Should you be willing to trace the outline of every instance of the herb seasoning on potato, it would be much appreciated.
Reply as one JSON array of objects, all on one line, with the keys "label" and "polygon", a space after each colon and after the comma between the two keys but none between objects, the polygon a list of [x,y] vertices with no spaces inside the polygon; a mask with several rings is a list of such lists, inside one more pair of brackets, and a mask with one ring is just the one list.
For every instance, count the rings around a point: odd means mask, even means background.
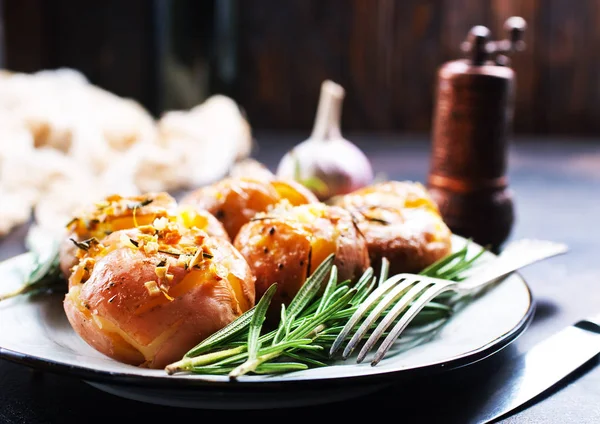
[{"label": "herb seasoning on potato", "polygon": [[81,250],[82,254],[69,279],[69,290],[65,298],[64,307],[69,321],[77,333],[91,346],[114,359],[134,365],[159,368],[179,358],[194,345],[231,322],[253,306],[255,300],[254,277],[247,263],[231,243],[221,238],[208,236],[205,232],[195,227],[187,228],[175,219],[157,218],[152,224],[116,231],[88,248]]}]

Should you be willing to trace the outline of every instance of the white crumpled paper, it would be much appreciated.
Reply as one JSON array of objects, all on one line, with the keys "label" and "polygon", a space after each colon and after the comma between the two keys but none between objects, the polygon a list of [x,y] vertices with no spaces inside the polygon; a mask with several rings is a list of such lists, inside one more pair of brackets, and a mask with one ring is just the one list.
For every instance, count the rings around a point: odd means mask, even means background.
[{"label": "white crumpled paper", "polygon": [[156,120],[135,101],[122,98],[89,83],[81,73],[70,69],[58,69],[29,74],[0,72],[0,237],[29,220],[32,215],[39,226],[50,232],[62,231],[72,212],[80,206],[114,193],[125,195],[154,191],[169,191],[194,188],[223,177],[235,161],[249,155],[252,142],[251,129],[234,100],[218,94],[188,111],[169,111]]}]

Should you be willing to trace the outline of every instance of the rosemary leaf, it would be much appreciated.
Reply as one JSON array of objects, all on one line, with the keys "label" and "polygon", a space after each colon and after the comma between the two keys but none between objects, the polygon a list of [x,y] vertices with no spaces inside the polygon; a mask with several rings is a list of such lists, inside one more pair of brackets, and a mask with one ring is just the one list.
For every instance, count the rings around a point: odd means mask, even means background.
[{"label": "rosemary leaf", "polygon": [[276,345],[270,346],[265,347],[260,350],[259,355],[270,355],[278,352],[280,353],[288,349],[297,348],[302,348],[306,347],[312,343],[312,339],[308,338],[301,338],[303,339],[298,339],[283,341]]},{"label": "rosemary leaf", "polygon": [[0,294],[0,302],[8,299],[27,294],[34,294],[49,291],[65,289],[67,285],[59,266],[59,246],[57,242],[51,243],[50,247],[42,249],[40,251],[32,249],[32,262],[31,269],[21,286],[10,292]]},{"label": "rosemary leaf", "polygon": [[287,315],[291,317],[299,314],[319,291],[323,280],[330,271],[332,267],[335,255],[331,254],[320,264],[311,276],[307,279],[288,306]]},{"label": "rosemary leaf", "polygon": [[[346,285],[338,287],[332,294],[325,304],[325,307],[328,307],[344,296],[350,289],[351,288],[347,285]],[[354,289],[355,291],[356,293],[356,289]]]},{"label": "rosemary leaf", "polygon": [[298,362],[280,362],[276,363],[264,363],[260,365],[253,371],[257,374],[274,374],[309,369],[308,365]]},{"label": "rosemary leaf", "polygon": [[186,357],[178,362],[168,365],[165,369],[168,374],[173,374],[182,371],[190,370],[199,366],[210,364],[214,363],[214,362],[243,352],[246,350],[246,346],[241,346],[234,349],[223,350],[191,358]]},{"label": "rosemary leaf", "polygon": [[273,283],[267,290],[261,298],[256,306],[256,311],[252,317],[249,325],[248,338],[248,349],[249,361],[255,360],[260,346],[259,338],[261,329],[266,316],[266,314],[272,298],[277,288],[277,284]]},{"label": "rosemary leaf", "polygon": [[390,265],[390,263],[388,259],[384,257],[381,261],[381,267],[379,280],[380,284],[386,281],[388,277]]},{"label": "rosemary leaf", "polygon": [[276,343],[280,341],[284,336],[288,328],[289,328],[287,324],[292,322],[292,320],[287,320],[287,316],[286,311],[285,304],[282,303],[281,306],[280,318],[280,322],[276,333],[274,338],[273,343]]},{"label": "rosemary leaf", "polygon": [[[372,267],[369,267],[362,275],[357,282],[355,286],[358,292],[359,291],[368,284],[371,280],[374,274],[374,271]],[[348,282],[338,283],[340,284],[349,283],[349,280]]]},{"label": "rosemary leaf", "polygon": [[350,300],[354,295],[356,289],[350,289],[347,293],[335,302],[327,307],[324,311],[319,314],[316,314],[311,320],[295,329],[290,335],[290,338],[306,336],[314,329],[325,322],[329,318],[342,308],[347,305]]},{"label": "rosemary leaf", "polygon": [[273,340],[273,344],[280,342],[286,333],[289,332],[290,325],[289,320],[294,320],[296,316],[300,314],[319,291],[323,280],[328,272],[330,272],[333,266],[334,256],[332,253],[319,265],[315,271],[305,282],[291,301],[286,311],[286,318],[287,319],[280,321],[278,330]]},{"label": "rosemary leaf", "polygon": [[[379,276],[375,276],[372,268],[367,269],[353,287],[350,281],[338,281],[337,269],[333,264],[332,254],[313,273],[287,307],[282,305],[279,326],[274,330],[260,335],[264,318],[260,319],[260,314],[253,315],[265,297],[259,301],[259,305],[225,328],[224,334],[219,332],[189,352],[193,354],[205,353],[197,357],[185,358],[181,361],[196,361],[185,363],[184,371],[209,374],[228,374],[231,379],[247,374],[273,374],[329,365],[331,360],[327,353],[350,318],[375,291],[378,296],[384,295],[390,288],[403,279],[400,275],[389,276],[389,262],[384,258]],[[430,339],[447,321],[456,309],[457,304],[466,302],[471,299],[454,293],[450,295],[442,295],[429,302],[410,324],[402,338],[398,340],[398,351],[409,349]],[[421,274],[433,277],[457,280],[461,280],[485,252],[468,256],[468,244],[460,250],[440,260],[423,270]],[[393,306],[392,303],[373,324],[363,337],[369,337],[373,330],[387,315]],[[328,281],[321,295],[317,296],[327,275]],[[269,305],[271,293],[264,302]],[[172,370],[181,371],[172,365]],[[401,314],[393,323],[401,319]],[[379,287],[385,282],[385,288]]]},{"label": "rosemary leaf", "polygon": [[300,362],[304,362],[318,367],[324,367],[328,365],[324,362],[309,357],[305,355],[303,356],[297,354],[289,351],[285,352],[284,356],[294,359]]},{"label": "rosemary leaf", "polygon": [[336,265],[333,265],[331,269],[329,280],[325,288],[325,290],[319,302],[317,307],[316,314],[320,313],[326,305],[335,290],[338,276],[337,267]]},{"label": "rosemary leaf", "polygon": [[370,282],[368,286],[367,286],[363,289],[357,290],[357,292],[355,296],[351,301],[350,303],[354,306],[361,304],[368,296],[370,294],[377,284],[377,278],[373,277]]},{"label": "rosemary leaf", "polygon": [[214,333],[185,354],[185,357],[194,357],[208,351],[219,344],[229,340],[248,328],[256,309],[254,306],[228,325],[220,330]]},{"label": "rosemary leaf", "polygon": [[419,274],[432,277],[437,277],[439,274],[439,270],[449,265],[458,258],[464,258],[466,254],[468,249],[468,245],[459,250],[445,257],[422,270]]}]

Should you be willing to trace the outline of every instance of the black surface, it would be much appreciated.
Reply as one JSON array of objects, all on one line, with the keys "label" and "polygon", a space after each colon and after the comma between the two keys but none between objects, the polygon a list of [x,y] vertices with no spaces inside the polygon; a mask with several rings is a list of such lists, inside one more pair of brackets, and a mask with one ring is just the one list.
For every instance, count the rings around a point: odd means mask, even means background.
[{"label": "black surface", "polygon": [[[102,392],[75,378],[35,372],[24,366],[0,360],[0,423],[78,423],[100,416],[119,418],[126,414],[136,421],[167,419],[171,422],[214,419],[316,419],[334,413],[337,419],[351,419],[366,412],[379,421],[391,416],[386,411],[394,413],[402,422],[425,422],[464,423],[493,390],[493,377],[501,365],[546,337],[588,315],[600,312],[600,229],[595,221],[600,215],[600,143],[580,143],[575,140],[536,140],[531,142],[521,141],[513,145],[509,165],[511,184],[515,193],[517,220],[511,239],[535,237],[565,242],[570,246],[570,253],[532,266],[522,271],[537,301],[537,310],[532,324],[516,342],[496,355],[472,365],[424,379],[404,380],[375,393],[348,401],[321,406],[260,411],[223,411],[180,409],[151,405],[123,399]],[[548,395],[503,421],[507,423],[600,423],[600,367],[593,361]],[[385,173],[387,178],[425,181],[428,164],[429,144],[418,137],[357,137],[352,138],[368,153],[377,171]],[[257,157],[273,167],[285,149],[303,137],[259,135]],[[21,233],[16,232],[0,244],[0,259],[22,251]]]}]

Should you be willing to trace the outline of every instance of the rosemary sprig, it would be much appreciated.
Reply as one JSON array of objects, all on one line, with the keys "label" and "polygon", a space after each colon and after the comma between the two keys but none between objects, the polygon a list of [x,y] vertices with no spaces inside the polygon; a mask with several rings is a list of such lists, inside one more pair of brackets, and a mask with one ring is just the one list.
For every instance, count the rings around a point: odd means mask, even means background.
[{"label": "rosemary sprig", "polygon": [[66,283],[64,278],[61,273],[59,263],[59,247],[58,243],[51,243],[49,247],[37,250],[32,249],[30,253],[32,256],[32,264],[21,286],[14,290],[7,293],[0,294],[0,301],[27,294],[33,294],[66,288]]},{"label": "rosemary sprig", "polygon": [[[258,336],[276,286],[271,286],[267,294],[262,297],[257,306],[189,351],[182,360],[166,367],[167,373],[185,372],[228,375],[232,380],[246,374],[266,374],[287,372],[314,367],[326,366],[332,362],[327,353],[346,323],[363,302],[377,287],[382,281],[388,280],[389,262],[384,258],[379,276],[374,276],[373,269],[369,268],[352,288],[349,281],[339,281],[333,255],[330,255],[308,279],[288,306],[281,305],[281,317],[277,328]],[[406,336],[399,340],[404,350],[428,340],[451,316],[459,299],[451,296],[439,297],[425,307],[407,329]],[[469,242],[465,247],[423,270],[421,274],[433,277],[458,280],[471,268],[484,252],[468,257]],[[386,316],[386,310],[363,337],[368,337],[373,328]]]}]

